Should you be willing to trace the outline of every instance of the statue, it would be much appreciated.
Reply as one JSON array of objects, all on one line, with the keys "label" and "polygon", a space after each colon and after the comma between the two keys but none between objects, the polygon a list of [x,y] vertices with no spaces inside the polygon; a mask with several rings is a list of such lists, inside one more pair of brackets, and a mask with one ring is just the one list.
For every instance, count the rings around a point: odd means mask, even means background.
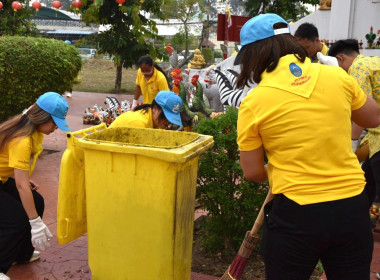
[{"label": "statue", "polygon": [[367,49],[373,49],[374,47],[374,43],[376,36],[377,35],[373,33],[373,28],[371,25],[370,32],[365,35],[366,41],[367,39]]},{"label": "statue", "polygon": [[320,4],[318,5],[320,5],[319,10],[331,10],[331,8],[332,0],[320,0]]},{"label": "statue", "polygon": [[190,67],[188,68],[192,68],[199,69],[204,68],[206,66],[206,62],[202,55],[200,50],[198,49],[196,49],[194,53],[194,55],[193,59],[190,63]]}]

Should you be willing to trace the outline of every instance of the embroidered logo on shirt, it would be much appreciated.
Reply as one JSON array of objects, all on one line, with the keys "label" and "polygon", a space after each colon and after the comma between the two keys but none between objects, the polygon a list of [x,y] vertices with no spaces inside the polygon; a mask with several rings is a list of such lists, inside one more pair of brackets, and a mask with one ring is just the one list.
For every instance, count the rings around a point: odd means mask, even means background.
[{"label": "embroidered logo on shirt", "polygon": [[172,109],[172,112],[177,114],[179,112],[180,108],[180,107],[179,103],[178,103],[174,105]]},{"label": "embroidered logo on shirt", "polygon": [[300,77],[302,74],[302,70],[299,66],[294,63],[291,63],[289,66],[290,72],[296,77]]}]

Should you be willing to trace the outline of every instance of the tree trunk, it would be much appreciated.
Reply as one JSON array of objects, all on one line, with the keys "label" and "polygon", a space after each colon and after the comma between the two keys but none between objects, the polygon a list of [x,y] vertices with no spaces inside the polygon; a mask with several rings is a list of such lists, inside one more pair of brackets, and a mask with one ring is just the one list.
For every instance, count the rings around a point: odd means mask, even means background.
[{"label": "tree trunk", "polygon": [[116,71],[115,89],[116,91],[120,91],[121,89],[122,73],[122,66],[117,66]]}]

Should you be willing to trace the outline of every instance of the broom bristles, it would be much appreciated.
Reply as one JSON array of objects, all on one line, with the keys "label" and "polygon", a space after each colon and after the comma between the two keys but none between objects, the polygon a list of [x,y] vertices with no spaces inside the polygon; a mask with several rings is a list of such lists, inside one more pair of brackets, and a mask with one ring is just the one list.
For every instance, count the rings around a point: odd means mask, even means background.
[{"label": "broom bristles", "polygon": [[255,246],[255,245],[258,241],[258,236],[256,235],[252,235],[251,236],[250,231],[247,231],[246,235],[235,258],[232,263],[224,274],[220,279],[221,280],[240,280],[246,265],[251,254]]}]

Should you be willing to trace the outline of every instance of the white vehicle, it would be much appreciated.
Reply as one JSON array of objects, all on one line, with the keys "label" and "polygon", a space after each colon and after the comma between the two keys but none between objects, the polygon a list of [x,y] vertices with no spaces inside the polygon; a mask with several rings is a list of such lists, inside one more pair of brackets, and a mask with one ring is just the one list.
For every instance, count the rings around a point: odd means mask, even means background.
[{"label": "white vehicle", "polygon": [[78,48],[79,53],[83,60],[91,58],[94,58],[96,53],[96,49],[86,48]]}]

